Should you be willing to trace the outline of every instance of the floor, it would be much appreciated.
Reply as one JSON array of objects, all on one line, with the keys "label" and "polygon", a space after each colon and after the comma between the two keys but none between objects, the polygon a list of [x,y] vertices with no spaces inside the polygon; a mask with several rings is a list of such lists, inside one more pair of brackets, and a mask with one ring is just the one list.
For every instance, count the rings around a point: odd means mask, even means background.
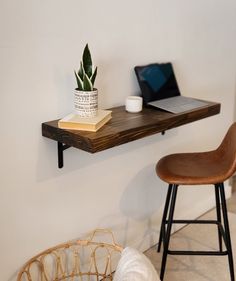
[{"label": "floor", "polygon": [[[230,277],[227,256],[168,256],[164,281],[230,281]],[[178,250],[218,250],[218,242],[217,229],[215,225],[188,225],[171,236],[170,248]],[[231,234],[232,246],[234,254],[235,270],[236,268],[236,193],[227,201],[228,212]],[[162,253],[156,253],[156,245],[144,253],[151,260],[157,271],[159,274],[160,270]],[[202,219],[215,219],[216,213],[215,208],[200,218]]]}]

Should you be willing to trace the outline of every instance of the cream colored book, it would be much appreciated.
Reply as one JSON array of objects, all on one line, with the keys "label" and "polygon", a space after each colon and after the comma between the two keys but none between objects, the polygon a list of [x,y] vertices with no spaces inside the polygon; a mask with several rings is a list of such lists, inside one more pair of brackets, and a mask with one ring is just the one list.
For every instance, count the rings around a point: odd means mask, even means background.
[{"label": "cream colored book", "polygon": [[97,131],[111,119],[111,115],[112,111],[108,110],[98,110],[97,114],[95,117],[87,118],[79,117],[81,116],[72,113],[66,116],[58,121],[58,127],[64,129],[79,130],[96,132]]}]

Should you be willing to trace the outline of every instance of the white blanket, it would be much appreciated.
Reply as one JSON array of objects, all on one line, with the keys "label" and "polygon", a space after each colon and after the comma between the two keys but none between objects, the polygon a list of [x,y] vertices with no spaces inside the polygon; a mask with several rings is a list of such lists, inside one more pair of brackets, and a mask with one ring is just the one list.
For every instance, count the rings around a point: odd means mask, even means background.
[{"label": "white blanket", "polygon": [[113,281],[160,281],[160,280],[156,271],[154,267],[148,258],[142,253],[133,248],[129,247],[126,247],[122,252],[121,257],[116,270]]}]

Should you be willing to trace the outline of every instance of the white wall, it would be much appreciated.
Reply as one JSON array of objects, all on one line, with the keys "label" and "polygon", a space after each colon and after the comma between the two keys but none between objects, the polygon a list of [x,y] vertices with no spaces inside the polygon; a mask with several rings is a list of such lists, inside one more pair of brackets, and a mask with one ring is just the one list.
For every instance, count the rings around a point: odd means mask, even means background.
[{"label": "white wall", "polygon": [[[110,227],[121,244],[134,246],[143,251],[158,240],[159,224],[167,187],[155,175],[155,164],[164,154],[179,151],[205,150],[215,148],[225,133],[234,116],[236,30],[235,1],[207,0],[147,0],[113,1],[109,0],[91,1],[69,0],[0,0],[0,94],[1,139],[0,236],[0,256],[1,280],[13,281],[20,266],[31,256],[48,247],[79,236],[97,227]],[[184,95],[197,97],[222,103],[222,114],[168,131],[165,136],[155,135],[92,155],[77,149],[71,148],[65,152],[65,167],[59,171],[57,167],[56,143],[41,136],[41,123],[62,117],[72,110],[73,90],[75,86],[73,70],[78,67],[83,47],[88,41],[94,60],[99,69],[96,85],[99,90],[99,106],[105,108],[123,104],[126,96],[135,94],[139,91],[133,69],[134,65],[155,62],[172,61],[181,90]],[[181,188],[177,205],[177,215],[196,217],[211,207],[213,198],[212,189]]]}]

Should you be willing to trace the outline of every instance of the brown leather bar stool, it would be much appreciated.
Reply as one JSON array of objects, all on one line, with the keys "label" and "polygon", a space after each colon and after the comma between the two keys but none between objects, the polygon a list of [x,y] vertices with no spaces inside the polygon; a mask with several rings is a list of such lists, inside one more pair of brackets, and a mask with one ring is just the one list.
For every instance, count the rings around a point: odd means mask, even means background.
[{"label": "brown leather bar stool", "polygon": [[[229,266],[231,281],[235,281],[233,259],[231,242],[224,188],[224,181],[230,178],[236,172],[236,122],[229,129],[221,144],[216,150],[212,151],[196,153],[182,153],[169,155],[164,157],[157,163],[156,168],[157,175],[164,181],[169,184],[162,220],[158,249],[159,253],[163,241],[163,252],[160,279],[163,280],[164,276],[167,258],[167,254],[178,255],[214,255],[219,256],[228,255]],[[178,187],[180,185],[208,185],[211,184],[215,186],[216,212],[217,220],[175,220],[173,219]],[[172,225],[174,223],[216,224],[218,227],[219,251],[173,251],[169,250],[169,244]],[[226,250],[222,250],[222,237],[225,245]]]}]

